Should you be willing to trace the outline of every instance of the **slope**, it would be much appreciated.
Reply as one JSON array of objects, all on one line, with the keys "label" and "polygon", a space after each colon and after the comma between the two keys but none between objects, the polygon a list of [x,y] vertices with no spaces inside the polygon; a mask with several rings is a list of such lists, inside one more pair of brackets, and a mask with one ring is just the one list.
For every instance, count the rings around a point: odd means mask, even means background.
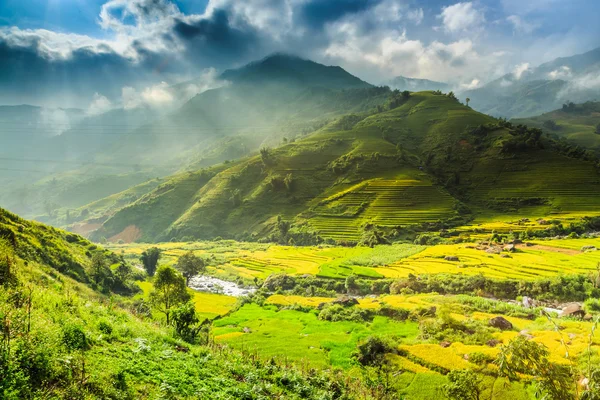
[{"label": "slope", "polygon": [[[32,398],[75,399],[121,399],[195,398],[228,399],[253,398],[257,392],[265,398],[295,399],[358,398],[340,374],[321,371],[301,372],[298,368],[260,359],[255,355],[244,354],[219,346],[191,344],[173,336],[171,329],[152,320],[146,303],[140,299],[115,294],[105,295],[85,284],[87,280],[85,270],[89,269],[89,253],[101,252],[110,259],[117,257],[93,245],[80,237],[29,221],[0,209],[0,398],[8,400]],[[360,383],[356,382],[354,389],[360,389]]]},{"label": "slope", "polygon": [[[163,116],[144,109],[117,110],[87,119],[77,127],[42,145],[49,153],[33,158],[47,166],[44,170],[36,166],[37,171],[30,171],[29,184],[21,180],[0,197],[1,204],[10,209],[55,224],[54,209],[78,208],[88,203],[124,190],[123,182],[130,186],[142,183],[150,177],[160,177],[173,174],[188,166],[195,168],[206,167],[234,158],[243,157],[265,145],[274,146],[285,140],[300,137],[342,114],[352,112],[362,112],[382,104],[389,94],[389,89],[373,87],[338,67],[326,66],[296,57],[277,54],[241,68],[224,72],[222,79],[228,79],[229,84],[200,93],[175,111]],[[82,198],[82,184],[104,188],[92,197]],[[116,182],[113,187],[102,181],[103,177],[111,177],[105,181]]]},{"label": "slope", "polygon": [[[92,237],[115,237],[128,226],[141,230],[138,239],[150,241],[180,239],[226,237],[250,240],[290,236],[305,243],[319,236],[340,241],[355,242],[379,229],[398,235],[407,230],[436,230],[465,222],[474,217],[514,216],[525,215],[541,218],[551,215],[596,215],[600,200],[594,194],[600,183],[595,165],[591,162],[559,155],[550,142],[544,144],[541,132],[499,121],[474,111],[450,97],[429,92],[413,93],[408,99],[396,94],[390,99],[388,109],[369,114],[344,116],[304,139],[273,149],[263,149],[260,154],[225,167],[204,183],[192,186],[181,205],[169,210],[161,206],[168,197],[191,187],[185,178],[177,177],[168,183],[172,189],[163,195],[159,189],[148,195],[157,206],[147,201],[140,201],[115,214]],[[155,225],[147,220],[162,221]]]},{"label": "slope", "polygon": [[542,129],[547,133],[556,137],[565,139],[572,143],[581,147],[598,151],[600,150],[600,102],[589,102],[578,105],[571,103],[560,109],[534,117],[514,120],[514,122],[536,127]]}]

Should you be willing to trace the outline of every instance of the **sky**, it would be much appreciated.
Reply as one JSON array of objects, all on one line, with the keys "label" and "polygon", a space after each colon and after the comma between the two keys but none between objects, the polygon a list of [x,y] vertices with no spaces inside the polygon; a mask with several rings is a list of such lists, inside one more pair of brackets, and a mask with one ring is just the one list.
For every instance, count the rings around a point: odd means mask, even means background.
[{"label": "sky", "polygon": [[448,82],[460,88],[475,88],[502,75],[560,57],[569,56],[600,47],[600,0],[480,0],[468,1],[428,0],[46,0],[1,0],[0,8],[0,104],[29,103],[70,107],[117,101],[128,93],[154,93],[165,85],[201,77],[213,79],[218,71],[239,66],[274,52],[287,52],[330,65],[339,65],[368,82],[379,84],[397,75]]}]

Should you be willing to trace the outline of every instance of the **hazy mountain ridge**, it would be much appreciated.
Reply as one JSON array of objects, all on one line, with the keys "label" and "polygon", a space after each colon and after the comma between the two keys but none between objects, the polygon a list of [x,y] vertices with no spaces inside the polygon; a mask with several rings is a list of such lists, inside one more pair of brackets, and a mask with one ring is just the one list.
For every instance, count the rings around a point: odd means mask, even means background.
[{"label": "hazy mountain ridge", "polygon": [[533,68],[526,66],[521,66],[522,70],[508,74],[484,85],[480,88],[461,92],[461,97],[469,97],[474,108],[482,112],[500,117],[511,118],[519,118],[537,115],[560,108],[563,103],[570,101],[578,103],[600,99],[600,83],[596,80],[600,73],[600,47],[586,53],[557,59]]}]

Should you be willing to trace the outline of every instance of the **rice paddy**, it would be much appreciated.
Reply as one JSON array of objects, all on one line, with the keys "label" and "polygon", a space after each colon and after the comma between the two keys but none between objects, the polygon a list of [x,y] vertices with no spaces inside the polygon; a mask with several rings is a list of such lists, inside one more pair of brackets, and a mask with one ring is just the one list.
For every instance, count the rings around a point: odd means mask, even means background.
[{"label": "rice paddy", "polygon": [[342,279],[352,274],[367,278],[397,278],[423,274],[454,273],[466,275],[482,275],[495,278],[509,278],[529,280],[561,274],[577,274],[595,271],[600,260],[600,251],[581,251],[586,246],[600,248],[600,238],[584,239],[538,240],[525,245],[518,245],[513,252],[501,251],[502,247],[497,247],[491,252],[487,248],[468,243],[428,246],[420,246],[408,244],[398,244],[390,246],[362,247],[346,247],[320,246],[302,247],[241,243],[231,241],[184,243],[166,243],[155,245],[134,244],[130,245],[112,245],[112,249],[135,261],[146,248],[156,246],[163,250],[161,262],[174,264],[179,256],[190,250],[207,260],[210,274],[227,279],[241,278],[251,282],[254,278],[263,279],[274,273],[284,273],[292,275],[313,275],[326,278]]}]

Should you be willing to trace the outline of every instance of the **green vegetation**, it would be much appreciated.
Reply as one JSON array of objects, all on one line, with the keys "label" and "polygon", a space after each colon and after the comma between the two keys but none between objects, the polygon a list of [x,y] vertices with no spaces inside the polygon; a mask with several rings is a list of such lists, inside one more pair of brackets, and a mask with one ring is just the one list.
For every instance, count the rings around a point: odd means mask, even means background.
[{"label": "green vegetation", "polygon": [[[590,178],[599,173],[588,153],[576,151],[542,135],[541,130],[494,119],[476,112],[460,103],[452,96],[434,92],[411,93],[391,92],[388,105],[358,114],[347,115],[326,125],[310,136],[276,148],[263,148],[259,155],[210,169],[175,176],[135,203],[115,213],[92,237],[127,241],[160,241],[216,238],[221,237],[299,245],[326,243],[377,245],[405,239],[416,240],[423,231],[452,237],[448,231],[454,228],[466,233],[491,232],[497,229],[499,213],[506,220],[558,220],[564,223],[596,216],[600,205],[597,195],[598,181]],[[519,227],[501,226],[505,230],[527,230],[527,223]]]}]

